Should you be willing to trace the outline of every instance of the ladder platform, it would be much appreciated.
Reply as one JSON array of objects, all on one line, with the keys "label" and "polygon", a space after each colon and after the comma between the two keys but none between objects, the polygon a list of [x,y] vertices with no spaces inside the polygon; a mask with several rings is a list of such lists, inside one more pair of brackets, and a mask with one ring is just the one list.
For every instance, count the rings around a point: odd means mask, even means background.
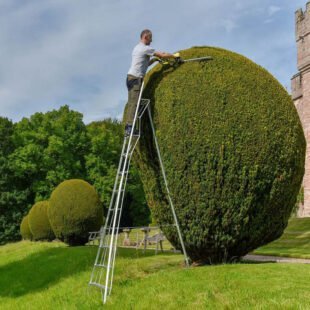
[{"label": "ladder platform", "polygon": [[140,106],[144,106],[150,102],[150,99],[141,98],[140,105]]},{"label": "ladder platform", "polygon": [[[106,286],[95,282],[89,282],[89,285],[95,286],[101,289],[106,289]],[[107,288],[109,288],[108,286]]]}]

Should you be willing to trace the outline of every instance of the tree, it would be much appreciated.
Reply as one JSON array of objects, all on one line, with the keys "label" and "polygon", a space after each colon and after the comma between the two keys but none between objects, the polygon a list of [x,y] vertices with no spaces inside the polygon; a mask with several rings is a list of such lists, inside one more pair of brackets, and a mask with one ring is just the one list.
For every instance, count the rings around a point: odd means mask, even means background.
[{"label": "tree", "polygon": [[14,145],[12,139],[14,128],[14,126],[12,122],[6,118],[0,116],[0,245],[10,240],[18,240],[20,237],[19,225],[25,212],[24,210],[30,195],[29,191],[24,186],[24,180],[18,177],[15,177],[10,168],[10,164],[8,159],[14,150]]},{"label": "tree", "polygon": [[89,148],[89,145],[86,134],[86,128],[82,120],[82,114],[78,112],[70,110],[68,106],[63,106],[59,110],[55,110],[45,113],[36,113],[29,118],[23,118],[20,122],[16,124],[13,137],[15,148],[14,152],[10,156],[10,162],[11,168],[16,177],[26,178],[28,181],[27,187],[34,196],[34,201],[39,201],[48,199],[53,189],[62,181],[71,178],[85,178],[85,165],[84,158]]}]

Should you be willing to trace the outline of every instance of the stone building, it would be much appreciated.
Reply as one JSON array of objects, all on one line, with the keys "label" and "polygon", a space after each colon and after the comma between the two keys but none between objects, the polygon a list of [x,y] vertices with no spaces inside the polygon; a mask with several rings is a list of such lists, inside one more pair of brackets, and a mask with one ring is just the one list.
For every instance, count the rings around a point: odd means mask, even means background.
[{"label": "stone building", "polygon": [[303,181],[304,195],[304,201],[301,205],[298,214],[301,217],[310,217],[310,0],[306,5],[306,10],[304,11],[301,9],[297,10],[295,14],[295,23],[296,27],[295,31],[297,47],[297,63],[298,73],[292,77],[291,81],[292,89],[292,96],[302,123],[307,143],[305,167],[305,173]]}]

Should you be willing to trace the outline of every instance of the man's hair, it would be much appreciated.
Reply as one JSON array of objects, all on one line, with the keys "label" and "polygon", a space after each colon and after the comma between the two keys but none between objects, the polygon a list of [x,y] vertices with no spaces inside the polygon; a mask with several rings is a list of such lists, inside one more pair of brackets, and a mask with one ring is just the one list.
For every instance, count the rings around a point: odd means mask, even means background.
[{"label": "man's hair", "polygon": [[142,39],[144,35],[152,35],[152,33],[149,29],[145,29],[141,32],[140,37]]}]

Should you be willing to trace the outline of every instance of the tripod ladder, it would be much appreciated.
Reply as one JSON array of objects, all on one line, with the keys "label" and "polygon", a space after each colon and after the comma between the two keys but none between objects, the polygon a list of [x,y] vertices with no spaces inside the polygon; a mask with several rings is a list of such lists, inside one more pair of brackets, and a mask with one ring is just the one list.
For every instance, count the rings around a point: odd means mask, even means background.
[{"label": "tripod ladder", "polygon": [[[123,204],[131,160],[133,153],[141,134],[141,119],[146,110],[148,110],[148,114],[156,147],[169,202],[170,205],[185,259],[186,265],[189,266],[189,261],[186,252],[178,222],[170,194],[164,168],[162,161],[151,115],[150,104],[150,99],[141,99],[144,83],[142,84],[131,132],[129,136],[125,135],[120,158],[109,207],[104,227],[101,231],[100,239],[98,249],[89,284],[100,288],[102,295],[103,303],[106,303],[107,297],[111,293],[114,273],[115,260],[117,248],[117,243]],[[136,123],[138,124],[138,133],[134,130]]]}]

